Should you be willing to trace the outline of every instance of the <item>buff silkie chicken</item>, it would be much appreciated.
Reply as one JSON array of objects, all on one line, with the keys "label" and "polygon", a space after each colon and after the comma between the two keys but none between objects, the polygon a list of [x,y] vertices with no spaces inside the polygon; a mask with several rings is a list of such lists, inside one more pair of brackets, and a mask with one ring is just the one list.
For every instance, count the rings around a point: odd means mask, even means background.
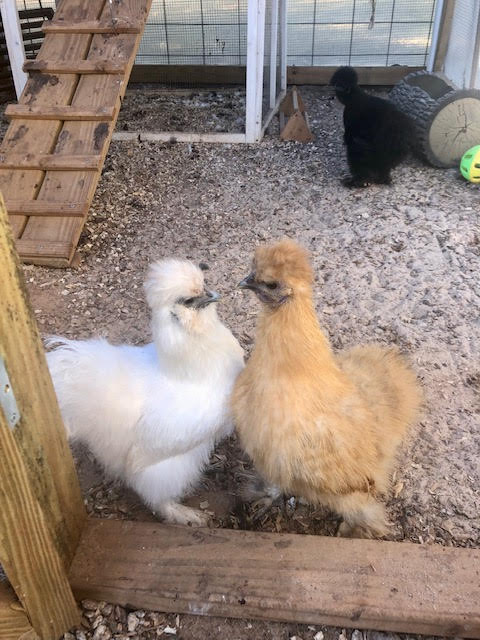
[{"label": "buff silkie chicken", "polygon": [[218,318],[215,303],[220,295],[205,289],[203,272],[191,262],[167,258],[150,265],[145,284],[146,297],[152,313],[153,342],[144,346],[112,345],[103,339],[78,341],[52,337],[47,343],[60,345],[46,356],[63,417],[70,438],[85,443],[110,475],[121,479],[138,493],[146,504],[170,523],[205,525],[207,519],[204,513],[180,504],[181,498],[198,480],[216,442],[233,430],[228,402],[234,381],[243,367],[243,351],[238,342]]},{"label": "buff silkie chicken", "polygon": [[275,488],[311,503],[323,504],[343,516],[338,535],[357,537],[378,537],[387,533],[386,509],[379,498],[388,491],[396,451],[417,415],[421,396],[416,377],[395,349],[376,345],[358,346],[335,355],[318,322],[312,298],[313,275],[307,252],[292,241],[284,241],[257,249],[251,273],[238,286],[255,292],[262,304],[254,350],[246,366],[237,379],[232,396],[232,411],[241,444],[266,482],[271,485],[270,496],[275,496]]}]

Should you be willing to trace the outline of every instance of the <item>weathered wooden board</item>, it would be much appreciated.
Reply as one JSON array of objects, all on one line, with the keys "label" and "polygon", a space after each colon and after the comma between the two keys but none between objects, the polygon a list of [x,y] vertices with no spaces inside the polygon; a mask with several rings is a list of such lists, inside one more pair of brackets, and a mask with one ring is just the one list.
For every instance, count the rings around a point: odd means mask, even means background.
[{"label": "weathered wooden board", "polygon": [[48,216],[78,216],[82,217],[86,214],[88,207],[87,203],[69,202],[52,202],[36,200],[8,200],[5,204],[7,210],[10,215],[25,215]]},{"label": "weathered wooden board", "polygon": [[[79,117],[54,120],[37,120],[17,118],[11,123],[0,152],[6,156],[7,164],[9,154],[52,154],[59,158],[88,155],[100,158],[95,171],[60,170],[57,164],[54,170],[38,171],[22,168],[9,171],[0,169],[0,186],[7,201],[23,198],[38,201],[87,203],[87,209],[92,200],[108,148],[150,5],[152,0],[120,0],[112,5],[118,25],[129,24],[137,25],[136,33],[64,33],[48,32],[36,61],[36,68],[50,69],[56,72],[33,74],[29,81],[19,103],[51,115],[54,108],[69,107],[71,114],[77,113]],[[25,210],[25,215],[12,215],[11,220],[21,257],[25,261],[54,266],[67,266],[71,261],[86,217],[69,216],[36,215]],[[63,0],[53,20],[68,25],[89,24],[96,28],[111,21],[111,6],[104,0]],[[109,110],[111,121],[95,122],[88,116],[100,110]],[[55,255],[45,253],[46,248],[55,246]],[[62,247],[69,252],[61,255],[56,251]],[[113,73],[123,68],[122,74]]]},{"label": "weathered wooden board", "polygon": [[52,61],[36,60],[27,62],[23,65],[24,71],[35,72],[39,72],[51,74],[124,74],[126,66],[124,61],[117,61],[88,59],[70,62],[68,61]]},{"label": "weathered wooden board", "polygon": [[6,584],[0,582],[0,638],[3,640],[39,640],[38,636],[33,629],[23,609],[13,591]]},{"label": "weathered wooden board", "polygon": [[9,378],[9,385],[16,400],[20,419],[16,425],[8,425],[4,411],[0,410],[0,561],[34,629],[45,640],[55,640],[79,621],[79,614],[65,573],[76,549],[86,515],[82,498],[53,387],[48,371],[43,348],[33,314],[30,308],[3,201],[0,196],[0,354]]},{"label": "weathered wooden board", "polygon": [[[237,65],[145,65],[134,65],[130,79],[132,83],[163,83],[183,85],[188,84],[194,86],[233,85],[245,85],[246,77],[246,67]],[[360,83],[367,85],[393,85],[410,72],[417,71],[424,67],[408,67],[399,65],[387,67],[358,67],[358,71]],[[289,66],[287,70],[287,83],[299,85],[305,84],[322,85],[327,84],[337,67],[311,67]]]},{"label": "weathered wooden board", "polygon": [[43,120],[47,119],[54,120],[88,120],[99,121],[112,120],[114,115],[114,108],[99,107],[96,109],[77,109],[69,105],[65,106],[52,106],[48,107],[44,106],[37,107],[33,107],[29,105],[8,105],[5,111],[5,116],[10,119],[15,118],[27,118]]},{"label": "weathered wooden board", "polygon": [[137,607],[172,612],[245,618],[253,618],[418,633],[480,638],[480,550],[451,548],[403,543],[309,536],[167,526],[162,524],[104,520],[89,520],[71,568],[70,581],[77,599],[90,598]]},{"label": "weathered wooden board", "polygon": [[100,165],[101,159],[100,155],[74,155],[52,154],[16,154],[10,153],[6,155],[0,154],[0,168],[17,169],[64,170],[65,171],[82,171],[89,170],[97,171]]},{"label": "weathered wooden board", "polygon": [[81,23],[73,22],[66,23],[65,21],[56,19],[52,21],[43,22],[42,29],[45,33],[112,33],[116,34],[121,33],[132,33],[136,34],[142,32],[142,26],[127,20],[122,21],[116,20],[113,23],[111,19],[106,21],[96,20]]}]

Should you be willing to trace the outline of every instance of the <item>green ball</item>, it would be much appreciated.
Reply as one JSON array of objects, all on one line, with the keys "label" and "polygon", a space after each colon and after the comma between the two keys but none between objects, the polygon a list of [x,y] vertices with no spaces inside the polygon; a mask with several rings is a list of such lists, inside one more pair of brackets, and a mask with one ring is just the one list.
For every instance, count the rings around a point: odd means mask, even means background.
[{"label": "green ball", "polygon": [[473,183],[480,183],[480,143],[466,151],[461,160],[460,165],[460,171],[465,179]]}]

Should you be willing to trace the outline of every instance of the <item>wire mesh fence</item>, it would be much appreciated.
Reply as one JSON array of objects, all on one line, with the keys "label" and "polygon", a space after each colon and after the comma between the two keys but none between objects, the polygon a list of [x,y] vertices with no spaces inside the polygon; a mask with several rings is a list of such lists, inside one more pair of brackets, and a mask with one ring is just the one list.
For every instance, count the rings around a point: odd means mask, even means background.
[{"label": "wire mesh fence", "polygon": [[[288,28],[288,64],[300,66],[332,66],[342,64],[358,66],[387,66],[397,64],[413,66],[424,66],[428,57],[436,0],[290,0],[288,7],[287,20]],[[179,64],[244,65],[246,61],[247,17],[247,0],[154,0],[137,59],[137,64]]]},{"label": "wire mesh fence", "polygon": [[[288,64],[300,66],[334,66],[342,64],[357,66],[388,66],[393,65],[422,66],[426,65],[431,39],[436,0],[289,0],[287,14]],[[136,64],[203,65],[246,65],[248,0],[154,0],[137,57]],[[17,8],[55,7],[55,0],[17,0]]]}]

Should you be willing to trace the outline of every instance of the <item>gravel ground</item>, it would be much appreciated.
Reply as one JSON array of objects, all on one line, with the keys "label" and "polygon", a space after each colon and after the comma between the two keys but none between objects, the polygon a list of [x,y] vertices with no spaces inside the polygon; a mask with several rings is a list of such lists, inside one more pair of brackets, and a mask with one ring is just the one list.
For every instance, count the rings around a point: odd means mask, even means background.
[{"label": "gravel ground", "polygon": [[[79,267],[62,271],[26,265],[25,273],[37,319],[43,333],[58,333],[77,338],[101,334],[116,342],[143,343],[149,340],[149,321],[141,285],[148,262],[171,254],[209,263],[208,283],[224,295],[218,311],[248,352],[252,346],[258,305],[252,296],[233,289],[235,284],[247,273],[254,246],[287,234],[310,248],[316,273],[315,296],[320,319],[336,350],[369,340],[398,345],[407,353],[425,389],[426,403],[422,420],[401,453],[388,506],[393,525],[390,539],[478,548],[480,540],[480,431],[478,427],[480,407],[480,286],[477,279],[480,265],[479,187],[465,182],[456,170],[434,170],[413,158],[395,171],[393,186],[374,186],[365,190],[347,190],[338,182],[347,169],[342,139],[341,107],[323,87],[300,88],[316,139],[311,144],[282,143],[276,134],[277,123],[260,145],[201,145],[117,142],[111,145],[94,203],[79,246]],[[181,639],[288,639],[350,638],[350,631],[282,624],[224,620],[126,611],[103,603],[84,603],[84,628],[65,640],[169,637],[168,626]],[[258,519],[253,508],[242,504],[237,494],[249,465],[233,438],[215,452],[201,487],[187,502],[212,512],[212,526],[333,535],[339,521],[327,511],[302,506],[291,498]],[[76,458],[89,512],[99,517],[153,519],[132,493],[104,478],[88,453],[78,448]],[[151,90],[126,97],[117,130],[140,130],[147,115],[155,123],[154,109],[165,109],[177,101],[154,100]],[[383,634],[367,633],[366,639],[381,640]],[[364,634],[354,630],[352,640],[363,640]],[[218,93],[212,99],[218,112]]]}]

